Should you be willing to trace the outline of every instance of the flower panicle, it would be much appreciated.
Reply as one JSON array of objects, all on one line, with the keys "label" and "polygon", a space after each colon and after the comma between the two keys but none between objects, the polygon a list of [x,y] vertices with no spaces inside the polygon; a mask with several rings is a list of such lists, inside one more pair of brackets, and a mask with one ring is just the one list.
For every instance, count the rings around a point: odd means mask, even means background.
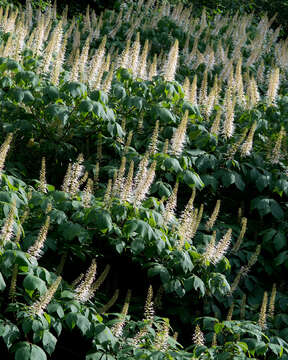
[{"label": "flower panicle", "polygon": [[89,178],[86,185],[84,189],[83,202],[83,206],[86,208],[90,208],[91,196],[93,192],[93,180]]},{"label": "flower panicle", "polygon": [[208,221],[207,221],[205,226],[208,231],[212,229],[215,223],[219,213],[221,202],[221,200],[217,200],[217,201],[211,216]]},{"label": "flower panicle", "polygon": [[179,52],[179,43],[178,39],[176,39],[168,54],[168,58],[164,67],[164,79],[167,81],[174,81],[176,71],[177,67]]},{"label": "flower panicle", "polygon": [[239,249],[241,245],[245,234],[247,229],[247,219],[246,217],[242,217],[241,220],[241,228],[240,233],[232,249],[233,252],[237,252]]},{"label": "flower panicle", "polygon": [[215,252],[214,256],[212,260],[213,263],[216,264],[223,258],[227,251],[230,245],[231,242],[232,228],[228,229],[226,233],[219,242],[215,248]]},{"label": "flower panicle", "polygon": [[149,154],[154,156],[157,151],[157,146],[159,131],[159,120],[157,120],[154,128],[150,143],[148,149]]},{"label": "flower panicle", "polygon": [[18,264],[15,264],[13,268],[12,274],[10,287],[9,292],[9,299],[13,302],[17,301],[16,300],[16,287],[17,283],[18,269]]},{"label": "flower panicle", "polygon": [[173,189],[172,193],[169,198],[166,204],[165,209],[163,216],[163,217],[165,224],[168,224],[173,218],[177,203],[177,195],[179,184],[177,181]]},{"label": "flower panicle", "polygon": [[242,144],[241,149],[241,156],[244,157],[249,156],[251,153],[253,146],[253,140],[254,134],[256,130],[257,124],[257,122],[255,121],[250,129],[250,130],[247,137],[246,141]]},{"label": "flower panicle", "polygon": [[268,314],[269,318],[272,319],[274,318],[275,308],[275,303],[277,291],[277,288],[276,283],[274,283],[272,289],[271,295],[269,303]]},{"label": "flower panicle", "polygon": [[0,150],[0,177],[2,173],[4,168],[4,164],[7,156],[13,136],[12,132],[11,134],[10,132],[6,137],[4,143],[1,145]]},{"label": "flower panicle", "polygon": [[90,266],[86,272],[84,280],[79,284],[75,290],[75,296],[77,300],[83,303],[84,303],[89,299],[91,287],[95,278],[96,274],[96,271],[97,267],[95,259],[93,259]]},{"label": "flower panicle", "polygon": [[259,315],[258,324],[262,330],[265,330],[267,327],[266,318],[267,320],[267,312],[266,314],[267,308],[268,298],[268,294],[265,290],[263,297],[263,298]]},{"label": "flower panicle", "polygon": [[169,328],[169,320],[167,317],[162,324],[161,327],[161,329],[156,333],[156,337],[154,345],[156,349],[162,352],[166,352],[168,350],[169,346],[168,343],[170,326]]},{"label": "flower panicle", "polygon": [[201,330],[200,326],[197,323],[192,339],[194,344],[200,346],[204,346],[205,342],[204,335],[202,331]]},{"label": "flower panicle", "polygon": [[173,155],[180,156],[183,150],[185,144],[186,136],[186,131],[188,123],[189,115],[189,114],[188,110],[186,110],[182,119],[173,136],[171,140],[171,152]]},{"label": "flower panicle", "polygon": [[46,173],[46,161],[45,157],[42,157],[41,165],[40,176],[39,190],[44,193],[47,193]]},{"label": "flower panicle", "polygon": [[55,281],[45,293],[40,297],[38,301],[31,305],[29,309],[29,313],[33,316],[38,315],[38,316],[42,315],[44,311],[48,305],[51,301],[61,282],[62,278],[61,276],[58,276],[56,280]]},{"label": "flower panicle", "polygon": [[4,247],[7,242],[11,240],[11,239],[14,235],[14,227],[15,219],[14,221],[16,210],[16,200],[14,199],[11,204],[8,215],[1,230],[0,237],[0,246],[3,247]]},{"label": "flower panicle", "polygon": [[112,331],[113,335],[117,337],[121,337],[123,333],[123,331],[126,321],[126,317],[128,313],[131,297],[131,292],[130,288],[127,292],[125,300],[121,313],[121,319],[117,324],[113,326]]},{"label": "flower panicle", "polygon": [[107,303],[99,310],[100,315],[101,314],[106,313],[116,302],[119,296],[119,289],[116,289],[114,293]]},{"label": "flower panicle", "polygon": [[48,232],[50,223],[50,216],[47,216],[43,225],[40,230],[37,238],[34,244],[28,249],[27,253],[30,254],[31,257],[35,259],[39,259],[42,255],[42,250],[47,237]]}]

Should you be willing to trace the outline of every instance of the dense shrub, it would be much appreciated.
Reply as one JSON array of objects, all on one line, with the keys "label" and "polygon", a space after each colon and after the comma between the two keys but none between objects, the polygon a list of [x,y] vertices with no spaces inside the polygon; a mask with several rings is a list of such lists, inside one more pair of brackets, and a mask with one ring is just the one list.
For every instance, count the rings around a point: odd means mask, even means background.
[{"label": "dense shrub", "polygon": [[1,128],[0,169],[1,173],[0,196],[0,307],[0,335],[6,358],[25,359],[58,359],[62,357],[94,359],[269,359],[288,358],[287,332],[288,302],[285,271],[288,267],[286,230],[288,184],[287,173],[287,41],[280,41],[268,18],[263,16],[260,22],[245,14],[209,16],[204,10],[200,17],[181,5],[174,7],[163,4],[153,7],[151,2],[123,5],[119,11],[106,10],[98,16],[93,11],[73,20],[57,15],[56,8],[34,9],[28,3],[24,14],[5,7],[1,13],[0,74]]}]

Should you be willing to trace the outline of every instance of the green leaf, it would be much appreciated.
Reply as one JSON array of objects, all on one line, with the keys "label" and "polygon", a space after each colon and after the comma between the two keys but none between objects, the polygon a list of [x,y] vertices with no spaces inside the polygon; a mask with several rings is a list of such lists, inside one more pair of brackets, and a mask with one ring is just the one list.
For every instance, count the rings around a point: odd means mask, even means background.
[{"label": "green leaf", "polygon": [[270,205],[270,200],[266,198],[256,198],[252,200],[251,204],[251,208],[252,210],[256,208],[261,216],[264,216],[270,213],[271,212]]},{"label": "green leaf", "polygon": [[93,106],[93,114],[94,114],[98,117],[104,119],[108,118],[107,117],[106,113],[103,106],[100,102],[95,102]]},{"label": "green leaf", "polygon": [[31,344],[30,344],[27,342],[22,342],[15,345],[16,352],[15,350],[15,360],[30,360],[31,358]]},{"label": "green leaf", "polygon": [[104,233],[108,231],[108,232],[112,230],[112,220],[110,214],[105,210],[95,209],[91,209],[93,210],[89,212],[87,219],[88,222],[93,224],[97,229]]},{"label": "green leaf", "polygon": [[186,170],[184,174],[184,182],[191,187],[195,187],[194,186],[198,189],[202,189],[205,185],[198,174],[193,172],[189,170]]},{"label": "green leaf", "polygon": [[274,238],[273,241],[274,245],[276,250],[279,251],[285,247],[287,242],[286,239],[286,235],[282,232],[278,232]]},{"label": "green leaf", "polygon": [[178,160],[174,158],[168,158],[164,160],[164,165],[167,170],[174,171],[177,173],[181,172],[182,170],[182,169]]},{"label": "green leaf", "polygon": [[282,252],[273,260],[275,261],[275,265],[278,266],[282,264],[288,260],[288,252],[287,250]]},{"label": "green leaf", "polygon": [[87,113],[92,111],[93,107],[93,102],[90,100],[85,100],[81,101],[81,102],[79,106],[79,111],[82,113]]},{"label": "green leaf", "polygon": [[65,240],[70,241],[77,237],[80,241],[81,242],[87,238],[88,238],[88,234],[89,235],[86,229],[81,226],[80,224],[76,224],[71,222],[67,223],[66,223],[59,225],[58,230],[59,233],[63,236]]},{"label": "green leaf", "polygon": [[71,312],[65,317],[65,321],[68,326],[71,330],[74,328],[77,323],[78,318],[78,314],[73,312]]},{"label": "green leaf", "polygon": [[35,290],[35,289],[39,290],[39,291],[41,295],[47,291],[46,283],[41,279],[40,278],[30,274],[31,275],[27,275],[24,280],[23,283],[24,288],[28,290]]},{"label": "green leaf", "polygon": [[170,275],[166,267],[165,267],[161,264],[156,264],[148,270],[148,277],[152,277],[157,275],[161,275],[160,276],[162,283],[165,283],[169,281],[170,279]]},{"label": "green leaf", "polygon": [[144,250],[145,246],[145,244],[142,239],[136,239],[131,242],[131,249],[134,254],[138,254],[139,253],[143,250]]},{"label": "green leaf", "polygon": [[89,330],[91,325],[90,322],[87,317],[83,316],[85,315],[78,314],[77,321],[77,327],[81,330],[83,335],[85,335],[88,330]]},{"label": "green leaf", "polygon": [[245,187],[245,183],[242,178],[238,173],[234,172],[235,178],[235,184],[237,188],[241,191],[244,191]]},{"label": "green leaf", "polygon": [[269,343],[268,345],[269,347],[275,355],[277,355],[281,356],[282,352],[283,354],[283,350],[282,346],[281,346],[277,344],[275,344]]},{"label": "green leaf", "polygon": [[32,344],[31,355],[30,360],[47,360],[46,354],[45,353],[39,346]]},{"label": "green leaf", "polygon": [[274,217],[279,220],[283,219],[284,215],[284,213],[281,207],[278,202],[277,203],[274,199],[270,199],[271,212]]},{"label": "green leaf", "polygon": [[156,114],[156,118],[160,118],[161,122],[165,124],[172,122],[175,123],[176,121],[175,117],[168,109],[160,107],[156,107],[154,110]]},{"label": "green leaf", "polygon": [[113,347],[116,341],[116,340],[110,329],[103,324],[100,324],[95,326],[95,334],[97,341],[101,344],[105,344],[110,343]]},{"label": "green leaf", "polygon": [[6,284],[3,277],[1,271],[0,273],[0,291],[4,291],[5,287],[6,289]]},{"label": "green leaf", "polygon": [[87,92],[87,88],[84,84],[77,82],[72,82],[67,84],[66,84],[65,88],[66,88],[72,97],[75,98],[84,96]]},{"label": "green leaf", "polygon": [[57,341],[57,339],[52,333],[47,330],[46,329],[43,333],[43,336],[42,340],[43,346],[46,352],[50,355],[54,352]]},{"label": "green leaf", "polygon": [[190,291],[192,289],[201,291],[200,292],[202,297],[203,296],[205,295],[205,285],[203,281],[197,276],[195,275],[193,275],[191,276],[185,280],[184,281],[184,287],[186,291]]},{"label": "green leaf", "polygon": [[235,174],[234,172],[229,171],[225,171],[223,174],[222,178],[222,182],[224,186],[224,187],[228,187],[233,184],[234,184],[236,179]]}]

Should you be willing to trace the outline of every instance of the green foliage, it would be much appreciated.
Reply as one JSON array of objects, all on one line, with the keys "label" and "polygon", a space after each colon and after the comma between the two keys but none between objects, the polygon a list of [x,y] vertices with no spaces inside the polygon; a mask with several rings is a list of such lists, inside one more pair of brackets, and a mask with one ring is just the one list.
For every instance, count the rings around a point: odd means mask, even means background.
[{"label": "green foliage", "polygon": [[[166,81],[165,66],[155,76],[141,78],[130,70],[116,65],[109,91],[102,90],[109,74],[106,70],[101,86],[92,86],[80,70],[76,80],[71,77],[71,64],[52,55],[51,74],[39,71],[49,48],[49,33],[38,54],[32,31],[35,13],[32,19],[30,49],[24,47],[20,53],[9,53],[6,47],[13,38],[3,30],[0,34],[1,48],[0,69],[1,140],[0,159],[0,335],[8,353],[16,359],[43,359],[61,357],[61,347],[70,346],[81,357],[87,359],[223,359],[288,359],[288,313],[285,272],[288,266],[287,223],[288,168],[287,153],[287,65],[279,53],[286,45],[275,40],[253,65],[247,66],[253,40],[262,34],[254,19],[240,18],[248,22],[246,42],[241,45],[246,92],[252,77],[257,77],[257,68],[263,59],[265,77],[274,62],[280,69],[281,85],[275,99],[269,104],[269,84],[259,80],[259,100],[250,106],[242,106],[235,91],[233,135],[227,136],[224,123],[228,109],[229,93],[234,85],[226,77],[224,60],[209,68],[205,59],[197,65],[186,60],[196,40],[194,35],[187,32],[184,14],[179,6],[168,16],[160,15],[153,27],[134,25],[141,34],[141,41],[149,39],[151,46],[149,62],[162,51],[162,62],[176,38],[179,42],[180,54],[174,81]],[[110,22],[111,12],[103,12],[98,35],[96,29],[91,41],[90,56],[99,45],[99,38],[107,35],[107,48],[121,50],[133,20],[129,19],[129,5],[133,14],[153,15],[153,9],[133,3],[122,5],[124,17],[116,35],[112,36],[115,24]],[[206,30],[195,21],[195,30],[199,31],[198,55],[204,53],[208,42],[216,48],[222,38],[229,58],[239,38],[229,34],[229,23],[215,30],[220,18],[203,12],[201,22],[208,21]],[[207,114],[207,100],[192,104],[180,81],[198,76],[198,89],[204,82],[207,73],[207,89],[197,92],[210,94],[216,75],[222,79],[217,101]],[[87,18],[77,18],[81,52],[88,37]],[[67,58],[71,55],[78,35],[67,36]],[[220,130],[211,131],[219,109],[223,112]],[[243,148],[255,123],[251,149],[244,154]],[[63,33],[68,34],[70,23],[63,19]],[[157,292],[148,291],[146,305],[144,298],[150,283]],[[173,337],[171,324],[179,334],[179,342]],[[52,32],[59,23],[57,19],[51,18]],[[263,293],[268,291],[270,302],[265,304]],[[97,278],[92,270],[95,258],[97,262]],[[216,215],[215,204],[219,199],[222,203]],[[99,290],[109,271],[109,281]],[[277,281],[277,291],[269,291]],[[54,77],[60,62],[60,73]],[[114,304],[119,290],[120,300]]]}]

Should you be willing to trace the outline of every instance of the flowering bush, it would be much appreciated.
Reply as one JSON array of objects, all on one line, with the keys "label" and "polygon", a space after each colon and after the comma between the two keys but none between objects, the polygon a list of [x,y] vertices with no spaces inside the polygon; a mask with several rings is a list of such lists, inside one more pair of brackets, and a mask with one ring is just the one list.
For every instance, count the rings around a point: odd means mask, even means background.
[{"label": "flowering bush", "polygon": [[288,298],[285,294],[285,272],[287,265],[286,219],[288,186],[287,173],[287,40],[278,41],[279,29],[271,30],[272,21],[264,15],[258,24],[251,15],[222,15],[194,17],[192,9],[163,3],[156,5],[153,0],[123,3],[118,12],[108,10],[98,16],[88,8],[85,17],[68,20],[66,9],[60,18],[55,7],[34,11],[29,0],[24,10],[0,8],[0,99],[1,103],[0,194],[0,288],[1,294],[0,337],[8,359],[42,359],[66,356],[94,359],[205,359],[288,358],[287,331]]}]

